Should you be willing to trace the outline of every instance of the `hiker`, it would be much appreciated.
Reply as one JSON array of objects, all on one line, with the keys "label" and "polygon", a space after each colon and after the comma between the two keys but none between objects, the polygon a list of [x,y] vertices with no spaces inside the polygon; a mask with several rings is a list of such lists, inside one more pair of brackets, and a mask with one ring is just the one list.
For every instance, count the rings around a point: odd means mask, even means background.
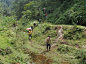
[{"label": "hiker", "polygon": [[20,62],[16,63],[19,64],[19,63]]},{"label": "hiker", "polygon": [[46,12],[45,16],[47,19],[47,15],[48,15]]},{"label": "hiker", "polygon": [[32,30],[31,28],[28,32],[29,38],[32,38]]},{"label": "hiker", "polygon": [[50,10],[47,10],[48,15],[50,12]]},{"label": "hiker", "polygon": [[36,25],[35,21],[33,25],[34,25],[35,28]]},{"label": "hiker", "polygon": [[46,8],[44,6],[43,11],[44,15],[46,12]]},{"label": "hiker", "polygon": [[46,47],[48,52],[48,46],[49,48],[49,52],[51,47],[51,46],[50,42],[51,44],[51,39],[49,35],[46,39]]},{"label": "hiker", "polygon": [[32,32],[33,30],[33,26],[31,26]]}]

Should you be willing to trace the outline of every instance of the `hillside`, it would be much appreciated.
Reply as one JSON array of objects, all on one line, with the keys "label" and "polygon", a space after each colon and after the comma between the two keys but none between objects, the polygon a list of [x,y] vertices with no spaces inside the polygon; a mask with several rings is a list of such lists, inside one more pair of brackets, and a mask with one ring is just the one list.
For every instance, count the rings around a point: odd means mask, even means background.
[{"label": "hillside", "polygon": [[[0,28],[1,26],[0,31],[0,39],[1,37],[0,42],[1,40],[0,45],[0,63],[3,64],[17,64],[15,63],[24,64],[28,64],[26,63],[30,64],[31,62],[34,63],[38,64],[38,63],[40,64],[44,62],[44,64],[48,63],[51,64],[60,64],[64,63],[71,64],[69,63],[74,64],[85,64],[86,58],[85,54],[86,50],[85,51],[86,46],[85,48],[86,40],[85,42],[86,36],[86,32],[85,34],[86,28],[86,27],[81,26],[65,25],[54,25],[47,23],[38,23],[38,22],[34,20],[34,21],[30,21],[27,23],[23,25],[21,24],[24,24],[20,22],[26,21],[25,20],[16,21],[16,19],[14,20],[14,18],[12,17],[1,17],[0,23],[1,21]],[[28,34],[26,28],[27,28],[34,24],[32,23],[35,21],[37,23],[37,28],[36,26],[33,30],[32,39],[30,40],[28,40]],[[46,39],[49,34],[51,37],[52,43],[51,41],[52,48],[51,46],[51,51],[46,51],[45,39]],[[14,27],[14,25],[15,21],[17,22],[16,27]],[[61,32],[63,35],[62,37],[60,34]],[[4,23],[7,21],[9,21],[8,23]],[[59,37],[60,35],[61,37],[61,38]],[[10,22],[10,26],[9,24]]]},{"label": "hillside", "polygon": [[[18,3],[14,2],[17,3],[14,5],[16,5],[14,10],[15,10],[16,13],[15,13],[18,19],[22,18],[20,17],[24,17],[24,18],[32,20],[35,19],[37,20],[42,19],[42,21],[49,22],[55,24],[59,24],[74,25],[74,24],[86,26],[85,23],[86,25],[86,18],[85,20],[86,14],[85,10],[86,12],[86,3],[85,5],[86,1],[86,0],[35,0],[37,1],[34,0],[32,1],[30,1],[26,3],[24,0],[25,3],[22,2],[24,1],[19,1],[22,3]],[[47,13],[47,18],[45,18],[45,14]],[[22,6],[19,5],[23,4],[22,5]]]},{"label": "hillside", "polygon": [[[86,0],[0,0],[0,64],[86,64],[86,4]],[[46,40],[47,36],[50,36],[51,38],[51,49],[49,52],[48,50],[47,52],[45,38]],[[28,35],[28,30],[25,29],[30,27],[33,26],[34,21],[36,23],[36,27],[33,27],[32,36],[32,38],[31,39]],[[13,3],[11,2],[14,1]]]},{"label": "hillside", "polygon": [[[28,0],[30,1],[26,0],[7,0],[9,1],[5,0],[1,0],[1,2],[0,7],[2,3],[2,7],[0,8],[4,15],[8,16],[12,15],[16,15],[17,19],[19,20],[21,18],[29,19],[30,20],[34,20],[32,19],[37,20],[42,19],[42,22],[49,22],[55,24],[60,24],[73,25],[75,24],[85,26],[86,22],[85,16],[86,18],[86,11],[85,13],[86,9],[86,0]],[[47,18],[45,18],[45,14],[47,13]],[[14,1],[13,3],[11,2]]]}]

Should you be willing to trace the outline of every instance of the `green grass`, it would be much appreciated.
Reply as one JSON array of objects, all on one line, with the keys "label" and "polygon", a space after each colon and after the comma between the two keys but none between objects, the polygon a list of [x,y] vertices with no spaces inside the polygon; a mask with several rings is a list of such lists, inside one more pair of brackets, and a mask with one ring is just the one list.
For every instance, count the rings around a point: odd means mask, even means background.
[{"label": "green grass", "polygon": [[[49,34],[51,37],[51,46],[54,42],[56,38],[57,40],[58,35],[57,33],[58,31],[57,26],[63,26],[63,34],[65,34],[70,31],[72,31],[71,29],[75,26],[71,25],[53,25],[49,23],[42,23],[37,25],[37,27],[35,27],[32,34],[32,38],[30,42],[28,38],[28,32],[27,34],[26,28],[30,27],[33,24],[30,24],[31,22],[33,23],[34,21],[32,22],[31,20],[29,23],[28,21],[28,25],[27,23],[25,26],[19,23],[17,27],[17,31],[16,29],[15,31],[16,28],[14,27],[7,28],[5,27],[7,26],[3,26],[7,29],[5,29],[1,30],[0,33],[0,49],[5,49],[1,52],[6,53],[4,52],[3,51],[8,48],[12,51],[12,53],[4,55],[4,57],[1,53],[0,56],[1,61],[0,59],[1,62],[2,60],[2,63],[10,64],[19,62],[20,64],[24,63],[22,64],[26,64],[26,62],[31,61],[30,57],[28,56],[30,52],[31,53],[35,53],[39,54],[45,51],[46,51],[46,43],[45,40]],[[81,49],[85,50],[86,49],[82,48],[83,47],[81,46],[86,44],[85,38],[80,38],[82,39],[76,40],[70,39],[72,40],[67,39],[63,39],[63,41],[60,39],[58,40],[57,45],[56,47],[51,49],[52,50],[48,52],[44,52],[46,53],[44,55],[48,58],[54,59],[52,60],[54,61],[53,64],[61,64],[61,62],[65,61],[69,61],[69,63],[74,64],[79,64],[79,60],[80,62],[81,60],[75,57],[78,57],[82,54],[77,55],[77,51],[79,51]],[[80,29],[84,30],[85,28],[86,27],[80,26],[76,26]],[[84,34],[82,33],[78,35],[80,35],[80,36]],[[24,31],[20,31],[20,29],[22,30]],[[2,27],[1,24],[0,27]],[[37,20],[36,22],[38,23]],[[84,58],[83,56],[82,58]],[[25,53],[27,54],[24,54]]]}]

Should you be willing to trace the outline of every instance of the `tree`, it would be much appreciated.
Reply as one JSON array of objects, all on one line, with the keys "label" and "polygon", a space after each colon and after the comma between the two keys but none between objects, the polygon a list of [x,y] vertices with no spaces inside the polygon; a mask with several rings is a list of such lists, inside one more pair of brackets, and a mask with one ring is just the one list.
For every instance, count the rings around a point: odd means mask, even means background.
[{"label": "tree", "polygon": [[14,4],[13,7],[15,11],[15,13],[17,17],[17,19],[20,19],[22,16],[22,11],[24,11],[24,9],[23,9],[25,4],[29,3],[29,2],[33,0],[28,0],[30,1],[26,0],[17,0],[12,4]]},{"label": "tree", "polygon": [[31,19],[36,19],[37,17],[38,12],[39,14],[39,5],[37,3],[39,2],[35,1],[31,1],[33,2],[27,3],[24,7],[24,11],[22,12],[24,17]]},{"label": "tree", "polygon": [[12,7],[12,1],[16,1],[14,0],[0,0],[0,10],[1,14],[6,15],[4,16],[8,16],[11,15]]}]

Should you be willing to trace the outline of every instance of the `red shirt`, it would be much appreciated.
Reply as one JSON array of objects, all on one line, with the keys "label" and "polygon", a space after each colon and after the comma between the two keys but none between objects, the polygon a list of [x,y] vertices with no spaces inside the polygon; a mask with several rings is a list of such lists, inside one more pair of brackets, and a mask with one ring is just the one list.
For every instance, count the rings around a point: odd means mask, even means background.
[{"label": "red shirt", "polygon": [[36,23],[33,24],[36,25]]},{"label": "red shirt", "polygon": [[49,14],[44,14],[47,16]]}]

